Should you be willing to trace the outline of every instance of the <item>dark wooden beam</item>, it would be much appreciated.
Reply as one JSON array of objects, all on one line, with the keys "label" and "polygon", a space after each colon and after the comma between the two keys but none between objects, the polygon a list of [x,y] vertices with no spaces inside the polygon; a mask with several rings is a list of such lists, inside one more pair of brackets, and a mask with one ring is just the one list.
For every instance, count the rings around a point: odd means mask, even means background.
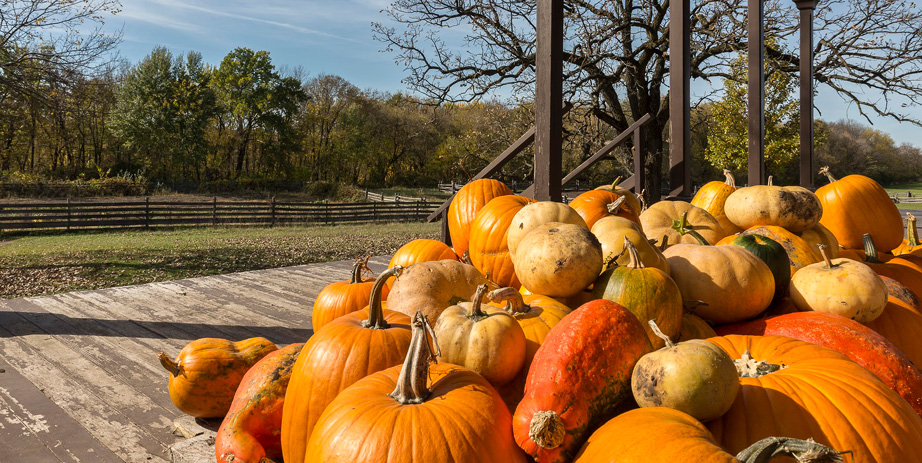
[{"label": "dark wooden beam", "polygon": [[670,95],[669,99],[670,119],[670,196],[691,196],[690,162],[691,154],[690,91],[690,33],[690,0],[671,0],[671,11],[669,39],[670,43]]},{"label": "dark wooden beam", "polygon": [[642,144],[643,134],[644,129],[643,124],[639,124],[633,134],[633,145],[632,149],[634,162],[634,174],[631,176],[634,177],[634,191],[638,196],[644,188],[646,159]]},{"label": "dark wooden beam", "polygon": [[800,178],[800,185],[805,188],[812,189],[816,172],[814,168],[814,120],[813,116],[814,98],[813,76],[814,70],[813,63],[814,59],[813,50],[813,13],[819,0],[794,0],[800,12]]},{"label": "dark wooden beam", "polygon": [[765,128],[764,115],[764,34],[763,30],[764,12],[763,0],[748,0],[748,132],[748,182],[750,186],[763,184],[765,176],[764,149]]},{"label": "dark wooden beam", "polygon": [[537,46],[536,69],[536,123],[534,173],[535,199],[543,201],[562,201],[561,180],[562,174],[562,117],[561,104],[563,100],[562,86],[563,76],[563,0],[537,0]]}]

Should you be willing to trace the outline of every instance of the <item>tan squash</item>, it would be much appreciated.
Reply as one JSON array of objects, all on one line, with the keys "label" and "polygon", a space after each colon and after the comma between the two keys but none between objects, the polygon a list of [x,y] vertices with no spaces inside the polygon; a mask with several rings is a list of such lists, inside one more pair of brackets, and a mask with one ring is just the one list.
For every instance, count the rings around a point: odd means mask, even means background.
[{"label": "tan squash", "polygon": [[725,234],[730,235],[735,233],[739,233],[742,229],[733,224],[726,216],[724,209],[727,198],[737,189],[734,176],[729,170],[725,169],[723,171],[725,178],[725,182],[713,181],[709,182],[700,188],[692,199],[691,204],[704,209],[714,217],[721,225]]},{"label": "tan squash", "polygon": [[870,322],[879,317],[887,305],[887,289],[881,277],[868,266],[860,262],[849,259],[830,259],[825,252],[825,246],[821,244],[820,249],[825,262],[813,264],[803,268],[793,275],[790,285],[791,298],[800,311],[815,311],[835,314],[864,323]]},{"label": "tan squash", "polygon": [[658,248],[651,243],[638,224],[630,220],[620,217],[605,217],[594,224],[591,231],[601,243],[603,258],[603,271],[617,265],[623,266],[630,264],[630,255],[624,251],[625,238],[629,239],[636,249],[640,257],[641,262],[647,267],[657,268],[669,274],[669,268],[668,263]]},{"label": "tan squash", "polygon": [[785,187],[769,185],[756,185],[738,189],[727,198],[724,209],[730,221],[742,229],[747,229],[758,226],[769,225],[779,226],[795,233],[803,231],[813,227],[819,222],[823,212],[823,208],[817,196],[808,189],[798,186],[789,186]]},{"label": "tan squash", "polygon": [[478,285],[487,283],[486,278],[473,266],[453,260],[442,260],[417,263],[406,268],[394,282],[388,297],[388,309],[409,315],[421,310],[433,323],[443,310],[460,302],[470,300]]},{"label": "tan squash", "polygon": [[[695,237],[696,233],[709,244],[715,244],[725,236],[723,229],[717,220],[705,210],[682,201],[660,201],[646,209],[640,216],[640,222],[645,235],[658,239],[664,236],[668,246],[684,243],[689,244],[697,244],[701,242]],[[679,229],[687,230],[683,234]]]},{"label": "tan squash", "polygon": [[557,223],[548,223],[535,228],[522,239],[513,260],[516,273],[523,286],[533,293],[554,297],[567,297],[575,295],[589,286],[598,276],[602,267],[602,251],[598,239],[585,228],[577,225]]},{"label": "tan squash", "polygon": [[516,213],[508,229],[507,238],[507,243],[509,254],[514,255],[517,247],[522,238],[529,232],[538,226],[547,223],[554,222],[574,224],[588,228],[584,219],[571,207],[562,203],[551,201],[542,201],[531,204],[527,204]]}]

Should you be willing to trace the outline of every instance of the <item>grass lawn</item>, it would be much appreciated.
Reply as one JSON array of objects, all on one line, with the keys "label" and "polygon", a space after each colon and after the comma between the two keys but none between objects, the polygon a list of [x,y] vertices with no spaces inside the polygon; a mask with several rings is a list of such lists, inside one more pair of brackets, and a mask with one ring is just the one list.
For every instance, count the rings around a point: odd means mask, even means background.
[{"label": "grass lawn", "polygon": [[392,253],[405,243],[416,238],[438,238],[440,224],[410,223],[301,227],[253,228],[191,228],[167,230],[94,232],[47,235],[8,236],[0,239],[0,298],[14,298],[109,287],[337,260],[353,259],[360,256]]}]

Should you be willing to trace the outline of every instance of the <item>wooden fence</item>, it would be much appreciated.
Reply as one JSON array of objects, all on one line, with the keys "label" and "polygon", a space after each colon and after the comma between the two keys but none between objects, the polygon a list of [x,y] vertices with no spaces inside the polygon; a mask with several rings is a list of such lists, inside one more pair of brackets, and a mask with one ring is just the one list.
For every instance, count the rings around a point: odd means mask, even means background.
[{"label": "wooden fence", "polygon": [[261,226],[408,221],[422,221],[442,203],[425,201],[388,203],[376,202],[346,203],[327,203],[268,201],[221,201],[217,200],[193,202],[183,201],[158,201],[148,198],[143,201],[114,201],[96,202],[58,201],[54,202],[0,203],[0,233],[21,230],[127,228],[142,228],[188,226],[224,226],[257,225]]}]

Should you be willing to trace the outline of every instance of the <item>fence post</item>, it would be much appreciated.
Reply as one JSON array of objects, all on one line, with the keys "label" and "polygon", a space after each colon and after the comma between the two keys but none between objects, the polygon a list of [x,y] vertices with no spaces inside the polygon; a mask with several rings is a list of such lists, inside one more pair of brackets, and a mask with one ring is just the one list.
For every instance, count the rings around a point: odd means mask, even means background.
[{"label": "fence post", "polygon": [[377,221],[377,202],[373,203],[373,223],[376,223]]},{"label": "fence post", "polygon": [[213,196],[213,203],[212,218],[213,226],[216,226],[217,222],[217,205],[216,196]]},{"label": "fence post", "polygon": [[273,196],[269,199],[270,205],[270,213],[271,219],[270,228],[274,227],[274,226],[276,222],[275,201],[275,197]]},{"label": "fence post", "polygon": [[1,204],[0,207],[0,238],[2,238],[3,234],[3,226],[2,228],[3,222],[3,208]]},{"label": "fence post", "polygon": [[395,203],[399,203],[400,201],[399,194],[395,193],[394,201]]},{"label": "fence post", "polygon": [[368,201],[369,193],[367,186],[364,190],[365,190],[365,201]]},{"label": "fence post", "polygon": [[71,206],[71,198],[68,196],[66,201],[67,205],[67,221],[66,230],[69,231],[71,227],[71,213],[72,215]]},{"label": "fence post", "polygon": [[325,223],[328,225],[332,223],[330,215],[330,210],[329,203],[325,201],[324,206],[325,214]]},{"label": "fence post", "polygon": [[146,197],[145,206],[145,228],[149,230],[150,222],[150,196]]},{"label": "fence post", "polygon": [[420,220],[421,218],[421,200],[417,200],[416,203],[415,220]]}]

